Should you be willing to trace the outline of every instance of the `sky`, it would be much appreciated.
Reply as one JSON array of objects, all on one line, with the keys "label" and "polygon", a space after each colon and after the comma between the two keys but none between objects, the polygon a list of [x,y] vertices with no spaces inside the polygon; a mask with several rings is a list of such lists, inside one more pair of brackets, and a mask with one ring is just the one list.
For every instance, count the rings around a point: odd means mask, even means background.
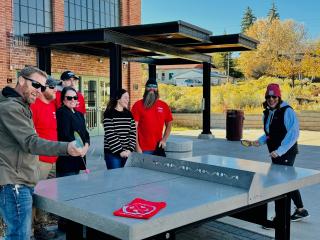
[{"label": "sky", "polygon": [[303,25],[308,33],[307,37],[311,39],[320,39],[320,0],[232,0],[148,0],[141,0],[142,6],[142,24],[182,20],[211,31],[215,35],[238,33],[240,32],[240,26],[244,11],[248,6],[252,9],[253,13],[258,19],[266,17],[270,8],[274,2],[280,15],[280,20],[291,19]]}]

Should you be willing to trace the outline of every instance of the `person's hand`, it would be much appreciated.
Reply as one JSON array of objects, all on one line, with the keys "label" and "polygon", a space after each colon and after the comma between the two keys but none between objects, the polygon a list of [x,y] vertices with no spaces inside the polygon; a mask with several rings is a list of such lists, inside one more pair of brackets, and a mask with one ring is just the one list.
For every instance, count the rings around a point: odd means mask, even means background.
[{"label": "person's hand", "polygon": [[257,141],[251,141],[251,145],[257,147],[261,146],[260,145],[259,141],[255,140]]},{"label": "person's hand", "polygon": [[165,149],[166,146],[166,142],[162,139],[159,143],[158,147],[161,148]]},{"label": "person's hand", "polygon": [[272,151],[270,154],[270,155],[272,158],[276,158],[279,157],[279,156],[276,151]]},{"label": "person's hand", "polygon": [[127,154],[127,157],[129,157],[131,153],[131,151],[129,150],[125,150]]},{"label": "person's hand", "polygon": [[142,148],[141,150],[140,146],[137,145],[136,148],[136,152],[138,153],[142,153]]},{"label": "person's hand", "polygon": [[84,157],[86,154],[89,148],[89,144],[87,142],[83,148],[82,147],[82,152],[81,157]]},{"label": "person's hand", "polygon": [[71,156],[81,156],[82,154],[83,148],[77,148],[75,144],[75,141],[71,142],[69,142],[67,148],[67,153]]},{"label": "person's hand", "polygon": [[124,152],[123,150],[120,154],[120,157],[123,158],[128,158],[128,153],[126,149]]}]

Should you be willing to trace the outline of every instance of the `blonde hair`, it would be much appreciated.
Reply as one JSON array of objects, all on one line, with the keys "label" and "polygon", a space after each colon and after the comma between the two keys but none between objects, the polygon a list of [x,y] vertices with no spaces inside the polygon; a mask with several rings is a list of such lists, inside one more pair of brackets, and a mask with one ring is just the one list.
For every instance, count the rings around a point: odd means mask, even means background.
[{"label": "blonde hair", "polygon": [[20,71],[19,76],[24,77],[31,77],[29,76],[35,73],[37,73],[41,75],[46,78],[48,78],[48,77],[47,73],[43,71],[36,67],[30,66],[28,66],[24,68]]}]

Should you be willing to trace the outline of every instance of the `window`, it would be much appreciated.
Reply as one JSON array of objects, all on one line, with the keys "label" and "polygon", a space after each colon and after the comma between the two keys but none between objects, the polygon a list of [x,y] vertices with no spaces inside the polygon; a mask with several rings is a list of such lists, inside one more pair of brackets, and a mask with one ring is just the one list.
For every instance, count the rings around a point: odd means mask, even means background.
[{"label": "window", "polygon": [[52,31],[52,17],[51,0],[14,0],[14,4],[13,8],[14,14],[13,18],[14,20],[14,34],[20,36],[27,33],[44,32],[48,32]]},{"label": "window", "polygon": [[119,18],[119,0],[64,0],[65,30],[76,30],[98,28],[102,28],[119,26],[120,19]]},{"label": "window", "polygon": [[169,79],[170,81],[173,77],[174,73],[169,73]]},{"label": "window", "polygon": [[161,80],[164,81],[165,79],[165,73],[162,73],[161,76]]}]

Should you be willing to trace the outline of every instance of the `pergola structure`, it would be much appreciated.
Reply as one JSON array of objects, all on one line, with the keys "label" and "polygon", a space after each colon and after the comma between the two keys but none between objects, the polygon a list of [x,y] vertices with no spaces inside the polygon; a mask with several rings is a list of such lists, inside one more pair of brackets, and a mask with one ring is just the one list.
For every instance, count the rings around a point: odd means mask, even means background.
[{"label": "pergola structure", "polygon": [[205,53],[222,52],[247,51],[256,49],[258,41],[241,34],[235,34],[216,36],[212,36],[212,32],[182,21],[169,22],[97,29],[56,32],[27,34],[30,45],[37,47],[38,53],[38,67],[51,75],[51,49],[101,56],[110,57],[110,96],[114,96],[116,91],[121,88],[122,82],[122,61],[129,61],[147,63],[149,67],[149,76],[156,78],[156,65],[169,65],[203,63],[203,130],[201,135],[204,137],[212,137],[210,129],[210,85],[211,57]]}]

